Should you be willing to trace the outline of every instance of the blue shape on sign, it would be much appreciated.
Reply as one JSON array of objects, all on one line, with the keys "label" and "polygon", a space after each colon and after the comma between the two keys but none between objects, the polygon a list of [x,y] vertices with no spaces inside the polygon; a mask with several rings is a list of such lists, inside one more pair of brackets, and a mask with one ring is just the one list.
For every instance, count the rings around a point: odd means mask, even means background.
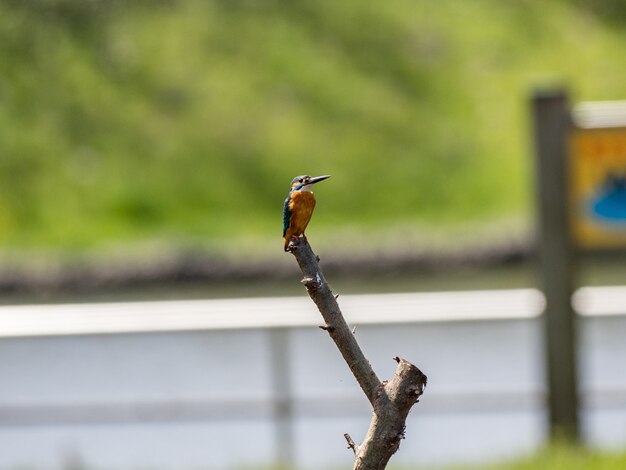
[{"label": "blue shape on sign", "polygon": [[595,218],[600,219],[604,222],[612,223],[621,225],[626,223],[626,175],[614,175],[610,174],[606,179],[602,187],[591,201],[591,212]]}]

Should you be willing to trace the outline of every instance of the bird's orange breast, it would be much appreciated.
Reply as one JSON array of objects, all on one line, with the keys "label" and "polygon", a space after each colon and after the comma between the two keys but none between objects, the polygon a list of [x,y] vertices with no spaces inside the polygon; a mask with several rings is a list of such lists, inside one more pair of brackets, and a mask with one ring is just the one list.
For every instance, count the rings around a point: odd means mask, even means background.
[{"label": "bird's orange breast", "polygon": [[291,234],[298,236],[304,232],[311,218],[316,202],[312,193],[308,191],[299,191],[292,193],[289,204],[289,208],[291,212],[290,225],[289,227]]}]

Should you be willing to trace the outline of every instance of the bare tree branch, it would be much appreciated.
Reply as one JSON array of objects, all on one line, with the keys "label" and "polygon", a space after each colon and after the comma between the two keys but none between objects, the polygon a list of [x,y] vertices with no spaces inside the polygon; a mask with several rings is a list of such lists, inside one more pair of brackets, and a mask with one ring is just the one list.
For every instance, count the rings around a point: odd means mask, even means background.
[{"label": "bare tree branch", "polygon": [[358,452],[358,447],[348,433],[344,433],[344,437],[346,440],[348,444],[348,448],[353,450],[355,457]]},{"label": "bare tree branch", "polygon": [[366,437],[361,445],[357,445],[347,433],[343,435],[355,454],[354,470],[381,470],[385,468],[390,458],[397,450],[405,434],[405,422],[411,408],[422,394],[428,378],[416,367],[405,360],[395,357],[398,367],[391,381],[381,382],[365,357],[354,335],[345,321],[337,302],[337,296],[333,294],[318,265],[319,258],[314,254],[310,246],[303,238],[298,244],[290,243],[289,248],[299,264],[304,277],[302,281],[310,296],[317,306],[325,322],[320,328],[328,332],[372,406],[372,418]]}]

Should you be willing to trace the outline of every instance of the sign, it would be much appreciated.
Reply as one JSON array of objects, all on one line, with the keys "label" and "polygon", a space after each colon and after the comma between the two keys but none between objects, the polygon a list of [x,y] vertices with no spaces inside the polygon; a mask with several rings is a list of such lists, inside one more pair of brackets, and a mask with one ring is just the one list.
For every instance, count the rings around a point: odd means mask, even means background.
[{"label": "sign", "polygon": [[626,247],[626,127],[591,127],[583,128],[577,127],[572,133],[569,144],[570,198],[571,219],[574,242],[579,246],[585,248],[607,248]]}]

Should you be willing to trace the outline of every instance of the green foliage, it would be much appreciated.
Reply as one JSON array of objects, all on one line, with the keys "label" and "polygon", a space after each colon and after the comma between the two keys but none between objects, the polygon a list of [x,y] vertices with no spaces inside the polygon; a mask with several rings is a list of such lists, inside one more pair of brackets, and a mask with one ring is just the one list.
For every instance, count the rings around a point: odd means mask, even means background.
[{"label": "green foliage", "polygon": [[527,95],[532,84],[557,79],[569,84],[579,99],[617,99],[626,97],[624,50],[626,38],[619,24],[620,1],[603,0],[594,9],[586,2],[419,1],[397,0],[374,3],[355,1],[229,1],[16,0],[0,2],[0,214],[0,243],[8,247],[90,247],[147,240],[241,240],[248,236],[280,238],[281,208],[291,178],[298,173],[334,175],[317,189],[319,212],[314,223],[322,237],[345,224],[347,230],[409,230],[416,226],[444,226],[527,216],[531,205]]},{"label": "green foliage", "polygon": [[616,454],[602,453],[569,447],[564,445],[558,445],[549,448],[531,457],[513,462],[504,464],[486,467],[486,470],[533,470],[541,468],[553,470],[617,470],[625,468],[626,462],[626,454]]},{"label": "green foliage", "polygon": [[[534,470],[540,469],[559,470],[621,470],[626,468],[626,453],[616,454],[602,453],[564,445],[555,445],[547,448],[529,457],[494,465],[469,466],[447,467],[451,470]],[[403,470],[408,470],[414,467],[400,467]],[[392,462],[391,469],[398,469],[399,467],[394,467]],[[422,466],[418,468],[430,468]]]}]

